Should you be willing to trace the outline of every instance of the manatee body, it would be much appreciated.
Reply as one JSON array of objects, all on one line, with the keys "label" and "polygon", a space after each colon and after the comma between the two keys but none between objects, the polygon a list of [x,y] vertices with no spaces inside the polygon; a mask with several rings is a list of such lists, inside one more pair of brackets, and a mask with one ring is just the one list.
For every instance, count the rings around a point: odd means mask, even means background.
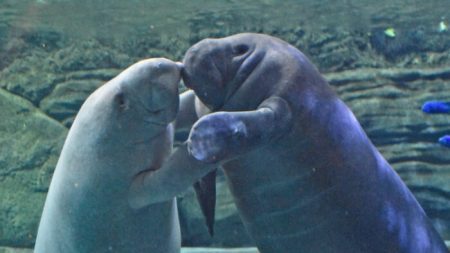
[{"label": "manatee body", "polygon": [[82,106],[69,132],[53,176],[40,223],[34,253],[81,253],[128,252],[175,253],[180,251],[180,234],[176,203],[174,198],[154,205],[136,208],[131,204],[129,188],[132,181],[140,172],[157,170],[172,151],[173,127],[171,123],[175,117],[178,109],[178,85],[180,78],[180,65],[164,58],[156,58],[141,61],[133,65],[95,91]]},{"label": "manatee body", "polygon": [[[210,171],[218,164],[222,166],[243,223],[254,240],[261,253],[335,252],[370,253],[395,252],[414,253],[435,252],[448,252],[443,241],[433,227],[422,208],[404,183],[373,145],[348,107],[342,102],[319,72],[300,51],[282,40],[262,34],[240,34],[220,39],[206,39],[192,46],[185,54],[183,76],[186,86],[194,90],[182,96],[176,131],[185,132],[193,125],[186,146],[189,156],[179,150],[180,163],[191,172],[201,167],[196,162],[201,162]],[[176,166],[177,162],[172,162],[166,166]],[[172,170],[164,168],[160,172]]]}]

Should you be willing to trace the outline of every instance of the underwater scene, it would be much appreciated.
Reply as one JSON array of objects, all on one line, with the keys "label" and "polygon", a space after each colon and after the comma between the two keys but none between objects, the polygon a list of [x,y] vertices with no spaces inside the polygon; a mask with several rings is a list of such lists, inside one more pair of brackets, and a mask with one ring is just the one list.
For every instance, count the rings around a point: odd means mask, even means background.
[{"label": "underwater scene", "polygon": [[221,1],[91,0],[0,0],[0,253],[88,253],[92,252],[217,253],[386,252],[433,253],[447,252],[450,245],[450,17],[448,0],[339,0],[226,0]]}]

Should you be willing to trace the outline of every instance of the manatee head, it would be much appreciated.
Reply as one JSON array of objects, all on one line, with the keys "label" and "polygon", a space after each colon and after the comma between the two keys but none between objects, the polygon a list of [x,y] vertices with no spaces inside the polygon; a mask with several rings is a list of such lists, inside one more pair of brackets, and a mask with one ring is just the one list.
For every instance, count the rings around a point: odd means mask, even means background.
[{"label": "manatee head", "polygon": [[208,38],[201,41],[192,46],[186,53],[183,62],[184,66],[183,73],[183,79],[186,86],[194,90],[196,94],[207,107],[212,110],[218,110],[225,104],[248,78],[263,59],[266,52],[266,46],[264,42],[268,39],[268,36],[258,34],[244,33],[223,38],[215,39]]},{"label": "manatee head", "polygon": [[118,143],[129,143],[149,141],[166,129],[170,122],[175,119],[178,109],[179,102],[178,93],[178,85],[180,80],[181,64],[162,58],[154,58],[141,61],[132,65],[110,81],[95,91],[87,100],[80,111],[74,124],[84,124],[85,131],[93,135],[93,138]]},{"label": "manatee head", "polygon": [[125,112],[129,111],[134,113],[128,113],[129,117],[136,113],[144,118],[147,123],[165,126],[175,119],[178,108],[179,99],[178,98],[178,86],[180,79],[181,65],[163,58],[154,58],[152,59],[144,60],[133,65],[117,76],[117,92],[115,95],[115,102],[119,107],[121,112]]}]

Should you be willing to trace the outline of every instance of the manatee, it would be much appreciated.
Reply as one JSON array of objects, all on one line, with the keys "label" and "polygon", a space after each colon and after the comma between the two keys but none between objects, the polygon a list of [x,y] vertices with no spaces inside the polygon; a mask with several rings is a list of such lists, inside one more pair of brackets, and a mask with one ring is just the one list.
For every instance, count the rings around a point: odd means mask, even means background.
[{"label": "manatee", "polygon": [[38,231],[35,248],[36,253],[140,252],[165,253],[176,253],[180,251],[180,232],[176,202],[173,197],[156,204],[137,207],[134,203],[130,185],[139,174],[159,169],[172,150],[173,137],[174,131],[172,122],[176,116],[179,104],[178,85],[180,78],[181,64],[162,58],[155,58],[141,61],[132,65],[117,76],[99,88],[87,98],[77,115],[66,139],[50,185]]},{"label": "manatee", "polygon": [[[187,139],[175,150],[160,170],[146,174],[140,184],[140,200],[140,205],[162,201],[173,196],[220,166],[223,170],[243,223],[261,253],[296,253],[301,252],[340,253],[344,252],[363,253],[401,252],[405,253],[448,252],[443,241],[432,225],[424,211],[408,188],[371,142],[353,114],[333,90],[313,64],[296,48],[277,38],[261,34],[244,33],[217,39],[205,39],[192,46],[185,54],[182,75],[186,86],[193,89],[181,95],[179,113],[175,122],[175,136],[179,136],[178,142],[188,135]],[[175,183],[154,195],[158,183],[174,176],[178,179]],[[211,194],[210,201],[215,199]]]}]

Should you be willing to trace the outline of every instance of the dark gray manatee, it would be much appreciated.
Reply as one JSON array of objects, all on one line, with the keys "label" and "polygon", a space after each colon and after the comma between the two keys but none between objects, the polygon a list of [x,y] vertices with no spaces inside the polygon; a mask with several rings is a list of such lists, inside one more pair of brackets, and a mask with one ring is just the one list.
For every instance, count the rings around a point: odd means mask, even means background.
[{"label": "dark gray manatee", "polygon": [[126,252],[175,253],[180,251],[180,234],[176,203],[174,197],[158,204],[136,207],[132,201],[133,197],[129,189],[132,182],[140,173],[159,169],[172,150],[173,126],[171,122],[175,119],[179,104],[178,93],[181,65],[163,58],[155,58],[141,61],[133,65],[95,91],[82,106],[69,132],[54,173],[40,223],[35,248],[35,253],[83,253]]},{"label": "dark gray manatee", "polygon": [[[240,215],[249,233],[262,253],[297,253],[301,252],[324,253],[330,252],[375,253],[395,252],[412,253],[448,252],[443,241],[433,227],[420,205],[399,177],[370,141],[351,111],[338,97],[327,82],[309,60],[297,49],[282,40],[262,34],[240,34],[220,39],[206,39],[192,46],[185,54],[183,76],[186,85],[194,90],[182,95],[176,123],[176,135],[180,141],[190,131],[188,140],[177,149],[160,170],[146,175],[141,186],[140,204],[168,199],[221,164]],[[151,195],[158,183],[174,175],[178,178],[177,183],[156,194]]]}]

